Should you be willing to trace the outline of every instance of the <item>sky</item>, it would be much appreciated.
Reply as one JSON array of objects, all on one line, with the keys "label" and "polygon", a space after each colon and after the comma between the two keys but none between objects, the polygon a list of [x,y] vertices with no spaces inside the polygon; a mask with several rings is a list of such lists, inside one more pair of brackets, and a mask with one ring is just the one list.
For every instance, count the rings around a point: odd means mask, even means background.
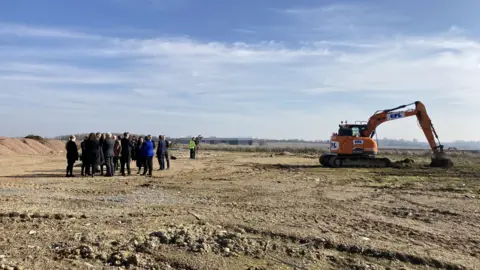
[{"label": "sky", "polygon": [[[125,132],[151,134],[164,134],[171,137],[195,135],[226,137],[248,137],[286,139],[328,139],[338,128],[339,121],[366,121],[374,112],[419,100],[424,103],[441,140],[480,140],[480,127],[477,123],[480,112],[480,22],[478,18],[479,0],[449,1],[445,0],[401,1],[241,0],[0,0],[0,136],[24,136],[28,134],[47,136],[89,132]],[[385,123],[376,129],[379,137],[426,140],[414,117]]]}]

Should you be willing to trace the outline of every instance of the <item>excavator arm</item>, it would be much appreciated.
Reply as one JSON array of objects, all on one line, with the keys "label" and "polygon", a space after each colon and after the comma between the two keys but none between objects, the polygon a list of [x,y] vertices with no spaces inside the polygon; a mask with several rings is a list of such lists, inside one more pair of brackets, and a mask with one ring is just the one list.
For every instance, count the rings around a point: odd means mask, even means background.
[{"label": "excavator arm", "polygon": [[[367,123],[367,128],[361,131],[362,136],[369,137],[373,137],[378,126],[387,121],[395,120],[407,117],[416,116],[426,138],[435,156],[435,160],[432,158],[432,165],[434,162],[440,165],[447,165],[451,164],[451,160],[444,158],[443,145],[439,141],[438,136],[434,128],[430,118],[423,103],[418,101],[408,104],[399,106],[395,108],[378,111],[373,115],[372,115]],[[400,110],[412,105],[416,105],[414,109]]]}]

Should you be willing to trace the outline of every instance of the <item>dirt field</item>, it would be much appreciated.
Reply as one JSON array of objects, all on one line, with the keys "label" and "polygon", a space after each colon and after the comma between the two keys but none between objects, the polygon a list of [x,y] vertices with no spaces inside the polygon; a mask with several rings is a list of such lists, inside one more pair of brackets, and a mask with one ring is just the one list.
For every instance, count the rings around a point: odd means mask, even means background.
[{"label": "dirt field", "polygon": [[[351,269],[480,269],[480,184],[479,157],[467,163],[466,158],[455,158],[456,167],[450,170],[423,168],[419,158],[412,167],[397,169],[331,169],[320,167],[316,156],[274,156],[258,153],[201,152],[197,160],[188,160],[185,152],[177,152],[170,171],[155,171],[153,179],[139,176],[107,178],[64,178],[64,154],[0,156],[0,217],[2,232],[0,239],[0,269],[245,269]],[[78,176],[80,168],[75,167]]]}]

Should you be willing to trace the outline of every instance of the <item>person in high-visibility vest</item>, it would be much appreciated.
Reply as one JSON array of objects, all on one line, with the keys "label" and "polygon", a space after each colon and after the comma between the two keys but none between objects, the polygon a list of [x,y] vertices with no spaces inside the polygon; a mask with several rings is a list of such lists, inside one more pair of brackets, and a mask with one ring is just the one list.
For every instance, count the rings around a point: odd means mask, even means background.
[{"label": "person in high-visibility vest", "polygon": [[190,159],[195,159],[195,149],[196,147],[195,138],[192,137],[189,143],[190,155]]}]

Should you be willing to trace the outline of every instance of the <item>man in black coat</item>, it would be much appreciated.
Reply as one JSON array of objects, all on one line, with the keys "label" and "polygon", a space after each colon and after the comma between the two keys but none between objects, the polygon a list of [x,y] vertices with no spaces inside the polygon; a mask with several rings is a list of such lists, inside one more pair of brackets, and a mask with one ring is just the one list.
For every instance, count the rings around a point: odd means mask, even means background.
[{"label": "man in black coat", "polygon": [[130,166],[132,154],[133,146],[133,144],[130,138],[130,134],[127,132],[125,132],[123,137],[121,141],[121,145],[122,149],[121,154],[121,172],[122,176],[125,176],[125,165],[127,168],[128,175],[131,175],[131,170]]},{"label": "man in black coat", "polygon": [[115,171],[114,170],[114,164],[113,160],[115,155],[114,149],[115,145],[115,140],[112,139],[112,135],[111,133],[107,133],[102,145],[105,164],[106,166],[106,176],[113,176]]},{"label": "man in black coat", "polygon": [[89,138],[85,143],[87,159],[87,167],[86,165],[87,170],[91,170],[91,176],[94,177],[96,172],[97,172],[97,167],[99,164],[100,155],[99,152],[99,140],[96,138],[95,133],[90,133]]},{"label": "man in black coat", "polygon": [[66,153],[67,158],[67,162],[66,177],[73,177],[73,169],[74,163],[78,160],[79,156],[77,145],[75,142],[75,136],[72,135],[66,145],[66,149],[67,155]]}]

